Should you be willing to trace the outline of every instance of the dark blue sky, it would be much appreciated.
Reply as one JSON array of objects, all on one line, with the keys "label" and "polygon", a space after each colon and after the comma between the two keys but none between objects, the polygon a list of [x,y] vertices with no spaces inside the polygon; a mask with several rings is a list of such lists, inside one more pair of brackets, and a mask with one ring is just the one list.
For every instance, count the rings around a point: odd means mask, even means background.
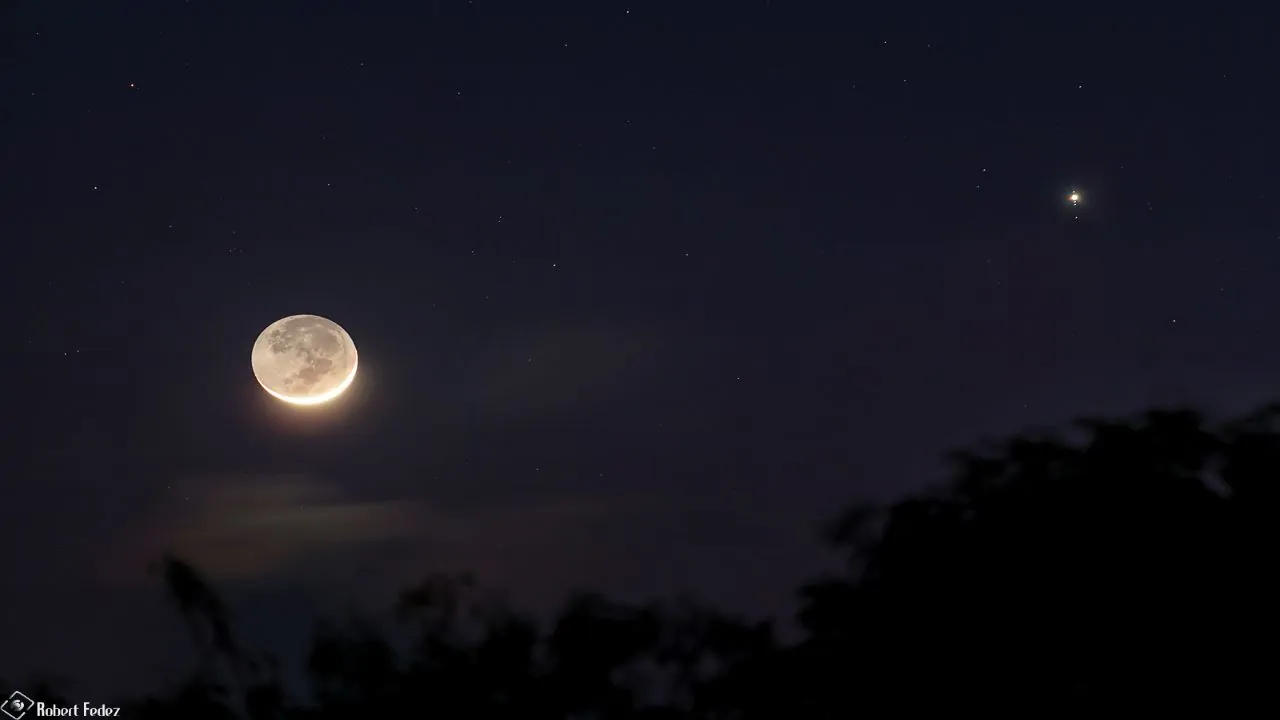
[{"label": "dark blue sky", "polygon": [[[1274,9],[1121,14],[1060,4],[1000,14],[941,2],[892,6],[817,2],[195,2],[8,2],[0,12],[0,253],[7,321],[0,634],[25,650],[5,653],[0,675],[53,666],[105,691],[150,681],[186,639],[143,568],[166,547],[184,551],[228,589],[259,644],[279,643],[305,630],[305,617],[279,610],[291,601],[317,610],[387,600],[396,587],[431,570],[469,568],[531,608],[550,608],[572,587],[593,587],[628,598],[689,592],[741,612],[787,615],[794,586],[831,564],[814,531],[849,501],[889,497],[944,478],[943,451],[1028,426],[1177,399],[1234,407],[1274,398],[1280,342],[1268,323],[1280,297],[1280,230]],[[339,321],[359,345],[362,373],[348,394],[321,412],[298,415],[258,389],[247,361],[254,338],[272,320],[301,312]]]}]

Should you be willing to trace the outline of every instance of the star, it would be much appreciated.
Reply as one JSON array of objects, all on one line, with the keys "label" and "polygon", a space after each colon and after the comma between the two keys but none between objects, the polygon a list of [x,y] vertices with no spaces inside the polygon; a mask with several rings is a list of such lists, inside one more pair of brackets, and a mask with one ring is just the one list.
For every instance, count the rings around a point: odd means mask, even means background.
[{"label": "star", "polygon": [[1071,205],[1075,206],[1079,206],[1083,200],[1082,195],[1078,190],[1073,190],[1068,194],[1066,199]]}]

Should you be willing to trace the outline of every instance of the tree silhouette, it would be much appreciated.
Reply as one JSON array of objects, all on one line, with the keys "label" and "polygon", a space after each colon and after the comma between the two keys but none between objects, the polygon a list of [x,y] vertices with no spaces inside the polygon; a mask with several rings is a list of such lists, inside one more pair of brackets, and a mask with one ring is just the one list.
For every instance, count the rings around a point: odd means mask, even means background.
[{"label": "tree silhouette", "polygon": [[195,720],[248,717],[254,720],[270,720],[287,716],[284,696],[274,663],[255,657],[240,646],[232,633],[230,614],[220,595],[209,585],[195,568],[175,557],[166,555],[149,569],[161,577],[170,599],[188,627],[198,655],[197,665],[190,678],[164,697],[147,698],[129,703],[130,716],[147,718],[180,717]]},{"label": "tree silhouette", "polygon": [[[1250,577],[1270,573],[1257,555],[1257,534],[1273,514],[1263,499],[1279,469],[1276,433],[1262,416],[1214,430],[1195,411],[1151,411],[1134,422],[1083,420],[1075,428],[1084,438],[1074,442],[1052,435],[1016,437],[994,448],[955,455],[955,479],[949,487],[903,500],[878,513],[859,508],[839,520],[830,538],[849,555],[851,573],[807,586],[800,617],[810,633],[804,644],[815,668],[810,689],[821,707],[850,709],[873,701],[911,705],[1061,707],[1071,704],[1220,702],[1241,693],[1241,640],[1258,630],[1260,605],[1239,614],[1241,598]],[[1254,488],[1255,501],[1235,493],[1240,486]],[[855,677],[861,688],[853,698],[847,691]]]},{"label": "tree silhouette", "polygon": [[227,664],[235,675],[243,671],[244,659],[231,631],[229,614],[223,601],[213,588],[209,586],[195,569],[185,562],[167,554],[152,570],[161,574],[166,588],[172,601],[188,627],[206,670],[220,657]]},{"label": "tree silhouette", "polygon": [[131,717],[332,719],[388,715],[532,720],[673,718],[738,719],[837,718],[927,710],[1048,711],[1113,709],[1242,709],[1271,700],[1268,652],[1274,645],[1275,482],[1280,473],[1280,405],[1217,426],[1190,410],[1154,410],[1128,421],[1086,419],[1058,433],[1028,433],[952,455],[952,482],[884,506],[855,505],[833,522],[823,537],[847,559],[843,572],[808,583],[799,590],[801,640],[782,645],[768,623],[746,622],[693,602],[626,604],[595,594],[576,594],[546,627],[515,611],[468,575],[433,575],[403,592],[395,606],[398,631],[358,618],[318,624],[309,657],[310,701],[288,700],[277,675],[234,640],[226,607],[192,567],[169,557],[159,566],[172,600],[192,631],[199,659],[191,680],[162,697],[136,702]]}]

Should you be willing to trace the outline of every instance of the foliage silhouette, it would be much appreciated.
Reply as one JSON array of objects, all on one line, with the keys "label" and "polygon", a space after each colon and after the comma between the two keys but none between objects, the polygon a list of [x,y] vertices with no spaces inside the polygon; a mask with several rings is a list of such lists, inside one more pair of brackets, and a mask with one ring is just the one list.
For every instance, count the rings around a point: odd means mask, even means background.
[{"label": "foliage silhouette", "polygon": [[434,575],[402,593],[395,609],[406,642],[399,644],[364,619],[318,624],[308,661],[310,699],[289,698],[277,677],[234,642],[226,608],[192,568],[171,557],[159,566],[176,607],[190,625],[200,659],[191,682],[165,696],[135,703],[133,718],[352,718],[394,713],[439,718],[717,718],[832,718],[927,709],[1008,711],[1119,708],[1246,707],[1269,700],[1264,653],[1273,646],[1275,481],[1280,474],[1280,405],[1216,426],[1191,410],[1152,410],[1131,421],[1082,420],[1060,434],[1033,433],[953,456],[952,482],[883,507],[855,505],[829,526],[824,538],[847,560],[844,572],[808,583],[799,591],[801,639],[783,645],[769,624],[743,621],[690,601],[629,605],[591,594],[575,595],[547,628],[513,610],[466,575]]},{"label": "foliage silhouette", "polygon": [[[1239,487],[1269,488],[1280,468],[1274,409],[1267,409],[1243,422],[1212,430],[1198,413],[1184,410],[1150,411],[1134,423],[1087,420],[1077,424],[1085,439],[1075,442],[1051,435],[1017,437],[986,451],[955,454],[955,479],[948,488],[907,499],[878,514],[861,508],[841,519],[830,536],[848,553],[853,574],[808,585],[800,616],[810,634],[803,644],[810,656],[809,694],[826,710],[874,702],[1027,707],[1137,703],[1219,702],[1261,689],[1242,680],[1252,662],[1240,650],[1254,638],[1268,610],[1255,602],[1244,613],[1247,592],[1260,599],[1264,588],[1249,578],[1269,573],[1258,557],[1257,533],[1274,513],[1261,488],[1253,499],[1236,495]],[[851,677],[858,678],[858,698],[847,697]]]}]

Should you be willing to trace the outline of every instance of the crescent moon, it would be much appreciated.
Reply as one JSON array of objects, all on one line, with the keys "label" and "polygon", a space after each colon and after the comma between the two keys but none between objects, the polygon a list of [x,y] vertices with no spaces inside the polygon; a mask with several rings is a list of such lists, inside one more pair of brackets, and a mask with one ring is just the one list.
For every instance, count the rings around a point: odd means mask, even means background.
[{"label": "crescent moon", "polygon": [[313,315],[293,315],[274,322],[258,336],[251,353],[251,364],[258,383],[267,393],[284,402],[296,405],[311,406],[329,402],[341,395],[354,381],[358,367],[358,353],[350,336],[341,326],[326,318]]},{"label": "crescent moon", "polygon": [[330,401],[342,394],[352,383],[355,379],[358,362],[358,359],[353,364],[350,371],[340,384],[340,385],[322,394],[313,396],[288,396],[263,385],[263,389],[276,398],[288,403],[305,406],[322,404]]}]

